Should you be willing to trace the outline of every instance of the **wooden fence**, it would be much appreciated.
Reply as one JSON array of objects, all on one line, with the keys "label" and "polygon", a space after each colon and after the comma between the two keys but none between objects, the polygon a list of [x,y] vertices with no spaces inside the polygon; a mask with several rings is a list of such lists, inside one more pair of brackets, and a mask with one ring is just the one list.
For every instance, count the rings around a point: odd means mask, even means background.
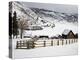
[{"label": "wooden fence", "polygon": [[77,39],[54,39],[42,40],[40,39],[36,41],[32,41],[22,40],[24,41],[20,40],[22,41],[17,41],[16,45],[16,49],[29,49],[41,47],[51,46],[55,46],[64,45],[75,43],[79,40]]}]

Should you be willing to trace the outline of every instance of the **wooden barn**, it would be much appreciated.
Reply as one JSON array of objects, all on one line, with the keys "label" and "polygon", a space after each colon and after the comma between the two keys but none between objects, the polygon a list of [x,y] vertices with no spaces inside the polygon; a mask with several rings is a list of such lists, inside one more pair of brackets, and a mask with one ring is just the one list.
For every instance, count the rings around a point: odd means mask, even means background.
[{"label": "wooden barn", "polygon": [[67,39],[74,39],[75,38],[75,34],[71,31],[73,30],[64,30],[64,32],[62,34],[62,38]]}]

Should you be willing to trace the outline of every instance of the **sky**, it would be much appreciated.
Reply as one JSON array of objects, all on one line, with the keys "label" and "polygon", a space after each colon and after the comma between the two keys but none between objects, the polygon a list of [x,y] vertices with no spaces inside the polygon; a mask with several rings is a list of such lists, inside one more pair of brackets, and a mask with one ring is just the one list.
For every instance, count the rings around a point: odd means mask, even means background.
[{"label": "sky", "polygon": [[51,10],[64,13],[78,13],[78,6],[76,5],[70,5],[60,4],[56,4],[44,3],[40,3],[28,2],[20,2],[23,4],[27,7],[31,7],[38,8]]}]

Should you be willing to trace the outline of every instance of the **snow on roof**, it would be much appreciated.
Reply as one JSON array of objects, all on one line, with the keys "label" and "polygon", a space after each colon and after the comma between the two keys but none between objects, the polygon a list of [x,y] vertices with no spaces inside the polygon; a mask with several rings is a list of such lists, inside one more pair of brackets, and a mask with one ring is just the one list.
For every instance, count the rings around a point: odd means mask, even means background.
[{"label": "snow on roof", "polygon": [[60,34],[56,34],[55,37],[58,37],[59,35]]},{"label": "snow on roof", "polygon": [[62,34],[66,35],[71,31],[69,29],[65,29]]}]

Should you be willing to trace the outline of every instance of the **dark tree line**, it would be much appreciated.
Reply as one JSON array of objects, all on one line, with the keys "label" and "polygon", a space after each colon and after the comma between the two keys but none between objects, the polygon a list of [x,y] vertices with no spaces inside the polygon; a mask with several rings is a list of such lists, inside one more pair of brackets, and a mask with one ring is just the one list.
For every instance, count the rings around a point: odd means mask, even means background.
[{"label": "dark tree line", "polygon": [[12,14],[13,13],[9,12],[9,36],[11,39],[13,34],[13,39],[15,35],[17,39],[18,31],[18,26],[17,15],[15,11],[14,10],[13,16],[12,18]]},{"label": "dark tree line", "polygon": [[9,14],[9,37],[12,38],[12,15],[11,17],[12,13],[10,11]]},{"label": "dark tree line", "polygon": [[9,2],[9,38],[11,38],[11,39],[15,37],[16,35],[16,39],[19,34],[18,28],[19,29],[20,29],[21,32],[20,33],[21,36],[20,37],[22,38],[23,31],[26,27],[27,28],[28,25],[27,20],[28,19],[24,19],[24,16],[20,17],[20,19],[18,19],[16,11],[12,12],[12,8],[13,8],[12,2]]},{"label": "dark tree line", "polygon": [[16,13],[15,11],[13,14],[13,38],[15,35],[17,39],[18,31],[18,25]]}]

